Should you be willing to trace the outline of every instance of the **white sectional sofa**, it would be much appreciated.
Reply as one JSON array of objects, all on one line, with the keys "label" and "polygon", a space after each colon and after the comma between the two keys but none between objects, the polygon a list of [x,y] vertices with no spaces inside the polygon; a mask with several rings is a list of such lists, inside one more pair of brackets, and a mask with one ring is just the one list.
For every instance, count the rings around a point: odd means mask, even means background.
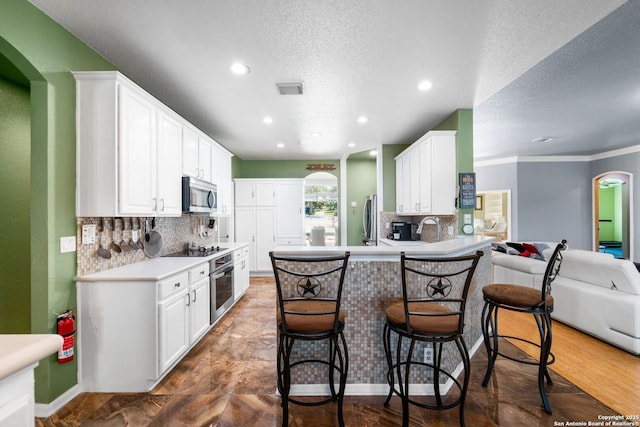
[{"label": "white sectional sofa", "polygon": [[[552,293],[555,302],[552,317],[557,320],[634,354],[640,355],[640,273],[632,261],[616,259],[610,254],[569,248],[563,252],[563,262],[558,276],[552,285]],[[510,283],[524,285],[540,289],[547,262],[515,255],[509,255],[494,251],[492,258],[494,283]],[[548,242],[552,249],[557,243]]]}]

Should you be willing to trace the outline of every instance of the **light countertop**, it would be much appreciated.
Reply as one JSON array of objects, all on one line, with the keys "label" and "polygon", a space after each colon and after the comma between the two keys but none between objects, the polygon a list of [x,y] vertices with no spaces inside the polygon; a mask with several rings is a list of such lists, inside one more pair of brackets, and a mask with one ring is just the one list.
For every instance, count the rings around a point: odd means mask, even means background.
[{"label": "light countertop", "polygon": [[5,378],[37,362],[53,353],[58,351],[62,345],[63,341],[62,336],[55,334],[0,334],[0,380]]},{"label": "light countertop", "polygon": [[74,279],[78,282],[123,281],[159,281],[165,278],[189,269],[206,262],[213,258],[225,255],[249,244],[242,242],[237,242],[233,243],[225,243],[219,246],[225,249],[205,257],[157,257],[107,270],[82,276],[78,276]]},{"label": "light countertop", "polygon": [[454,239],[431,243],[406,242],[398,241],[393,245],[363,246],[278,246],[273,251],[280,254],[297,255],[317,255],[328,254],[334,252],[342,252],[347,250],[350,252],[352,259],[369,260],[399,260],[400,251],[408,254],[438,257],[459,255],[488,246],[495,239],[491,237],[479,236],[461,236]]}]

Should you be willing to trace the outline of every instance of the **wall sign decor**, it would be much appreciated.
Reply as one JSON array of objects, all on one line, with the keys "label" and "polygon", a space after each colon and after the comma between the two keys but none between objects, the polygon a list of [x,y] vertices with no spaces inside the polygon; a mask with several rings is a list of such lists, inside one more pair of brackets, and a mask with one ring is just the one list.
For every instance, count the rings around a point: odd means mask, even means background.
[{"label": "wall sign decor", "polygon": [[459,173],[459,209],[472,209],[476,207],[476,188],[475,173]]},{"label": "wall sign decor", "polygon": [[307,170],[314,171],[331,171],[336,170],[336,166],[333,164],[308,164],[306,168]]}]

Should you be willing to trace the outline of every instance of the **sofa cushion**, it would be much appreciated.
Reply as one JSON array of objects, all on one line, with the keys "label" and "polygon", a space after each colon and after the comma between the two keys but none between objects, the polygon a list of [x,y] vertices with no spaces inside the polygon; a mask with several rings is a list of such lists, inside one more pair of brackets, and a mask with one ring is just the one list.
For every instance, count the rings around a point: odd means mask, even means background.
[{"label": "sofa cushion", "polygon": [[546,262],[532,258],[499,254],[495,254],[492,258],[492,262],[494,265],[498,265],[531,274],[544,274],[546,267]]},{"label": "sofa cushion", "polygon": [[563,255],[563,262],[559,274],[559,276],[631,294],[640,295],[640,274],[637,270],[632,262],[627,260],[615,259],[611,254],[582,250],[567,250]]}]

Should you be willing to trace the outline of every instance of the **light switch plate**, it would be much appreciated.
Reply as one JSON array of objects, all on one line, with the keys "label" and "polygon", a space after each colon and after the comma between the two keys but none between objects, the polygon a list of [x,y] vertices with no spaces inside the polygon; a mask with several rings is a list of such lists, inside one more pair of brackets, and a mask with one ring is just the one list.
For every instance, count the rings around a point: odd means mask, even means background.
[{"label": "light switch plate", "polygon": [[464,224],[471,224],[471,219],[472,215],[470,214],[463,214]]},{"label": "light switch plate", "polygon": [[74,236],[67,236],[65,237],[60,237],[60,253],[75,252],[76,250],[76,237]]},{"label": "light switch plate", "polygon": [[86,224],[82,226],[82,244],[94,244],[96,240],[96,225],[94,224]]}]

